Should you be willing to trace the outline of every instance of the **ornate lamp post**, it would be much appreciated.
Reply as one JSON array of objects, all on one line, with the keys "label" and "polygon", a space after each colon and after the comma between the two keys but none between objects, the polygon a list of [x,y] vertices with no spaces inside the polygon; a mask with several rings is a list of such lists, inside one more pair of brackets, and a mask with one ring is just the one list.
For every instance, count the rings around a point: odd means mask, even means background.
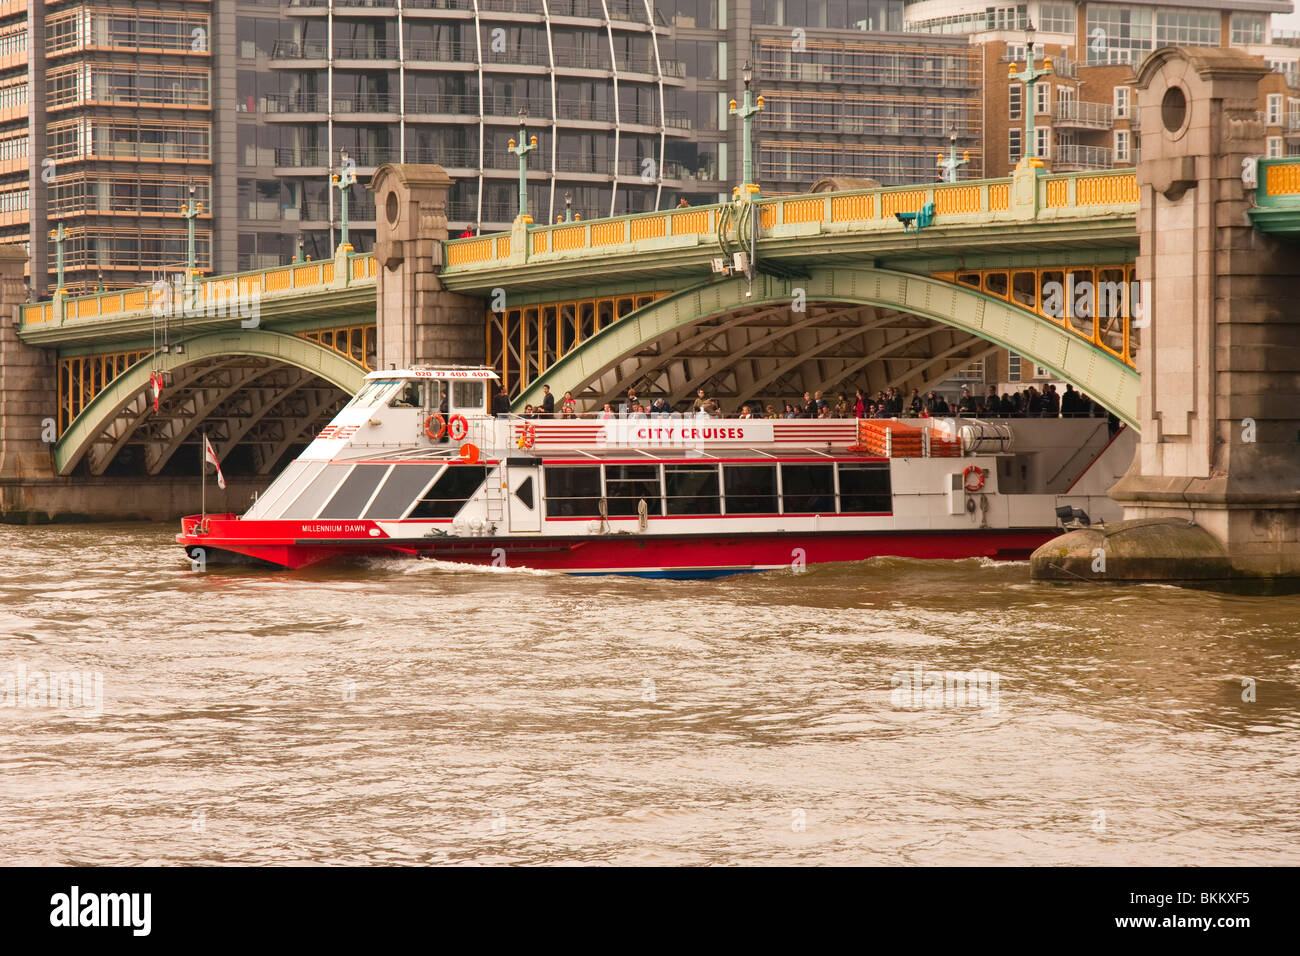
[{"label": "ornate lamp post", "polygon": [[1015,62],[1010,64],[1009,79],[1018,80],[1024,84],[1025,94],[1023,106],[1025,115],[1025,140],[1021,163],[1041,171],[1043,164],[1036,154],[1035,119],[1036,102],[1034,94],[1037,81],[1053,72],[1050,58],[1045,58],[1043,68],[1035,69],[1034,45],[1035,29],[1031,21],[1026,28],[1026,49],[1027,61],[1025,71],[1017,72]]},{"label": "ornate lamp post", "polygon": [[351,161],[347,147],[340,148],[341,173],[333,174],[331,180],[333,187],[338,189],[340,193],[341,237],[340,248],[348,252],[352,251],[349,241],[349,229],[348,214],[349,190],[356,182],[355,164]]},{"label": "ornate lamp post", "polygon": [[573,221],[573,210],[572,208],[573,198],[571,193],[566,192],[564,197],[565,201],[565,208],[564,221],[569,222]]},{"label": "ornate lamp post", "polygon": [[957,182],[957,169],[969,163],[969,151],[963,151],[962,159],[957,160],[957,135],[954,129],[950,134],[950,148],[949,157],[946,161],[941,155],[937,157],[937,166],[943,169],[942,182]]},{"label": "ornate lamp post", "polygon": [[519,159],[519,210],[517,220],[526,224],[533,221],[528,212],[527,187],[527,155],[537,148],[537,137],[533,134],[530,144],[527,140],[526,122],[527,118],[526,108],[521,108],[519,112],[519,123],[520,127],[518,141],[511,139],[508,146],[509,151],[517,155]]},{"label": "ornate lamp post", "polygon": [[202,203],[196,200],[196,184],[190,183],[188,190],[188,201],[182,204],[181,211],[187,222],[187,270],[186,275],[187,281],[197,273],[196,266],[196,253],[195,218],[202,213]]},{"label": "ornate lamp post", "polygon": [[764,98],[760,95],[754,104],[751,91],[752,69],[747,60],[742,71],[744,90],[742,104],[738,109],[735,99],[730,100],[729,114],[741,117],[743,124],[743,178],[742,191],[758,197],[759,189],[754,176],[752,154],[752,116],[764,110]]},{"label": "ornate lamp post", "polygon": [[67,235],[64,225],[61,221],[55,230],[50,233],[51,239],[55,243],[57,280],[56,295],[67,295],[64,286],[65,267],[64,250],[64,245]]}]

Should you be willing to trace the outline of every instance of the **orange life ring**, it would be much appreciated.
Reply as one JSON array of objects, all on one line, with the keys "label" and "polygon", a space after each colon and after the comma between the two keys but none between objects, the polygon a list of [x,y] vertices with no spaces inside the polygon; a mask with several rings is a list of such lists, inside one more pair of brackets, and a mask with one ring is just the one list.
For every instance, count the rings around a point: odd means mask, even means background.
[{"label": "orange life ring", "polygon": [[[425,434],[432,440],[436,441],[442,438],[447,432],[447,425],[445,420],[441,414],[432,414],[426,418],[424,426]],[[438,427],[436,433],[432,430],[431,426],[436,422]]]},{"label": "orange life ring", "polygon": [[448,433],[450,438],[454,441],[460,441],[466,437],[469,428],[468,423],[464,416],[458,414],[453,416],[449,419],[448,426]]},{"label": "orange life ring", "polygon": [[536,438],[536,427],[534,423],[525,421],[519,441],[519,448],[531,449],[534,446]]},{"label": "orange life ring", "polygon": [[[977,466],[971,465],[964,469],[963,474],[963,486],[965,491],[970,492],[976,492],[982,489],[985,483],[985,475],[983,470]],[[975,483],[972,485],[968,479],[973,472],[975,476]]]}]

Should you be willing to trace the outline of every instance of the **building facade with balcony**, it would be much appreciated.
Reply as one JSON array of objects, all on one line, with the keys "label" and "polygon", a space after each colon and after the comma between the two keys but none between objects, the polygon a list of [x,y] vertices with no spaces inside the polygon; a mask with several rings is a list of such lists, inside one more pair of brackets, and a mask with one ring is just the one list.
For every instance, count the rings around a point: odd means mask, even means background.
[{"label": "building facade with balcony", "polygon": [[[1300,103],[1296,89],[1300,41],[1271,29],[1272,14],[1292,12],[1292,0],[1228,0],[1218,3],[1161,3],[1154,0],[1132,0],[1126,3],[1046,2],[991,4],[966,0],[916,0],[905,7],[906,29],[920,33],[965,36],[981,52],[984,94],[982,126],[986,175],[1008,175],[1025,151],[1025,109],[1034,110],[1034,154],[1058,172],[1135,165],[1140,156],[1134,68],[1158,46],[1235,46],[1262,57],[1276,73],[1261,84],[1261,115],[1268,117],[1269,155],[1288,155],[1288,150],[1300,148],[1300,137],[1287,125]],[[1047,56],[1052,62],[1052,74],[1035,84],[1032,103],[1026,103],[1024,84],[1009,77],[1010,67],[1025,68],[1027,28],[1032,24],[1036,31],[1035,52],[1038,67]]]},{"label": "building facade with balcony", "polygon": [[208,0],[173,0],[113,6],[70,0],[33,0],[17,3],[0,1],[0,242],[22,245],[28,251],[32,294],[48,294],[57,284],[56,232],[61,236],[66,288],[70,291],[130,285],[186,266],[188,228],[181,208],[191,195],[206,208],[196,225],[196,267],[212,267],[213,130],[212,5]]},{"label": "building facade with balcony", "polygon": [[[518,158],[507,149],[523,122],[539,146],[528,158],[528,212],[538,222],[564,215],[568,196],[575,212],[588,218],[649,210],[683,187],[684,171],[669,145],[690,137],[690,121],[675,105],[675,91],[684,85],[685,65],[672,57],[670,30],[646,0],[374,0],[293,0],[278,9],[279,31],[268,53],[255,48],[268,70],[248,79],[256,88],[248,105],[260,116],[243,138],[274,151],[270,175],[239,186],[252,213],[276,203],[301,236],[306,255],[326,256],[338,240],[341,201],[328,176],[341,170],[345,152],[359,179],[350,196],[351,242],[363,250],[373,239],[374,208],[363,186],[376,167],[388,162],[439,163],[454,179],[447,216],[455,230],[472,224],[486,230],[506,228],[518,212]],[[240,256],[286,256],[284,247],[260,240]]]},{"label": "building facade with balcony", "polygon": [[956,132],[962,149],[976,149],[979,135],[979,58],[962,37],[920,37],[903,33],[903,0],[658,0],[656,7],[673,30],[675,57],[687,64],[687,81],[677,100],[692,121],[692,137],[674,145],[676,159],[698,180],[698,188],[683,190],[692,202],[726,198],[742,177],[743,124],[727,110],[743,94],[743,66],[751,64],[753,94],[764,96],[764,109],[754,122],[753,153],[756,176],[765,192],[801,192],[825,176],[871,178],[893,185],[935,181],[937,152],[948,150],[950,134]]}]

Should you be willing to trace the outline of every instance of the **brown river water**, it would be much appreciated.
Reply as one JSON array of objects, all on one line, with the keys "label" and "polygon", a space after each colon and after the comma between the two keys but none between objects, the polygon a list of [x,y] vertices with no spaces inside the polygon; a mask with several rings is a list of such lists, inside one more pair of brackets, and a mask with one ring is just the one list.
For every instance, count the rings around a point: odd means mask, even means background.
[{"label": "brown river water", "polygon": [[[1031,584],[1026,564],[884,560],[696,582],[595,578],[395,560],[286,573],[246,569],[195,573],[163,525],[0,527],[0,854],[4,864],[531,863],[698,864],[1300,864],[1300,597],[1232,596],[1166,587]],[[969,694],[923,692],[936,672],[972,674]],[[86,674],[83,696],[56,698],[54,673]]]}]

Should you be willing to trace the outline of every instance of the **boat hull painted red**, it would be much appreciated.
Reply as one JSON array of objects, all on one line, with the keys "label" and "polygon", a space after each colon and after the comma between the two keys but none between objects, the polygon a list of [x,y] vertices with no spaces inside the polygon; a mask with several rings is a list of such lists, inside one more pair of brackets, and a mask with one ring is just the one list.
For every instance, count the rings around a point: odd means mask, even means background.
[{"label": "boat hull painted red", "polygon": [[371,522],[345,522],[346,536],[315,537],[296,522],[242,522],[231,516],[209,516],[205,533],[198,528],[198,518],[187,518],[177,539],[194,557],[195,549],[203,548],[205,562],[220,563],[226,554],[242,555],[287,568],[297,568],[340,557],[371,556],[408,556],[479,565],[550,570],[573,574],[618,574],[663,577],[698,578],[833,562],[851,562],[884,556],[925,559],[969,559],[1021,560],[1060,531],[1056,529],[973,529],[968,531],[798,532],[749,533],[732,536],[615,534],[555,537],[443,537],[402,539],[371,535]]}]

